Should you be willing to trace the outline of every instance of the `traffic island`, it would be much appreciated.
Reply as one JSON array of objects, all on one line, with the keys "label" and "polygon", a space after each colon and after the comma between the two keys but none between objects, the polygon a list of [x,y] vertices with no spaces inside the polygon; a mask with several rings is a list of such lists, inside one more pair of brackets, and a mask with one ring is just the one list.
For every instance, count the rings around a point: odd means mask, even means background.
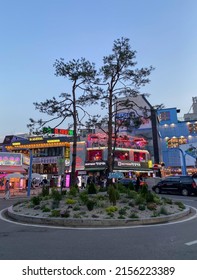
[{"label": "traffic island", "polygon": [[74,227],[72,228],[79,227],[127,227],[141,225],[145,225],[160,224],[167,223],[184,218],[190,214],[191,214],[191,208],[186,205],[185,209],[177,213],[155,217],[150,217],[139,219],[140,218],[127,219],[129,218],[123,219],[115,219],[105,218],[107,219],[99,218],[77,218],[49,217],[45,217],[38,214],[37,216],[32,216],[28,214],[21,213],[15,212],[12,206],[7,209],[7,216],[11,219],[18,222],[32,224],[43,225],[47,225],[61,227]]}]

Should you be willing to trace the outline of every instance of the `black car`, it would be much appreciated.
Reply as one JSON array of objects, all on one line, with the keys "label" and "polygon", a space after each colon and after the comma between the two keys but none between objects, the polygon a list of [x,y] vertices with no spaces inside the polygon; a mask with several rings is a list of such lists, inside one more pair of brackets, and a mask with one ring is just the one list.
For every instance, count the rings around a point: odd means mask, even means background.
[{"label": "black car", "polygon": [[119,179],[118,182],[122,184],[122,185],[127,187],[132,183],[134,187],[136,184],[136,180],[128,178],[121,178],[123,179]]},{"label": "black car", "polygon": [[178,193],[184,196],[187,196],[193,194],[197,194],[197,178],[193,178],[192,176],[170,176],[172,177],[167,177],[163,179],[158,183],[154,186],[153,185],[152,190],[158,194],[163,192],[168,193]]}]

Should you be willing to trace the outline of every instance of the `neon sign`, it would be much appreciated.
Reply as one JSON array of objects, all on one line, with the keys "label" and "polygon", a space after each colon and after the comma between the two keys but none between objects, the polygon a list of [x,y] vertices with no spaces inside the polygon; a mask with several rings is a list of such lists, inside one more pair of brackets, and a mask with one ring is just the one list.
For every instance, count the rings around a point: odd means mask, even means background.
[{"label": "neon sign", "polygon": [[68,135],[73,136],[74,132],[73,134],[73,130],[65,129],[54,128],[48,127],[43,127],[43,131],[44,135],[46,133],[51,134],[55,134]]}]

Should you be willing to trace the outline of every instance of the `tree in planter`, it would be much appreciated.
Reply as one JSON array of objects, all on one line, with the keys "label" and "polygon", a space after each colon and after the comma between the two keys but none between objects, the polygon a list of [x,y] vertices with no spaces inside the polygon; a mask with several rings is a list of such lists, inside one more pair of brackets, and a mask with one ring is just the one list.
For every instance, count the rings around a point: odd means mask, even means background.
[{"label": "tree in planter", "polygon": [[59,123],[54,127],[57,127],[65,121],[71,118],[73,123],[73,143],[72,164],[71,181],[71,185],[74,185],[76,182],[75,174],[76,168],[76,157],[78,134],[77,135],[78,129],[83,123],[82,122],[86,115],[91,121],[91,118],[97,118],[100,116],[92,116],[86,111],[85,111],[79,98],[80,94],[84,93],[91,94],[94,89],[92,86],[95,82],[96,73],[95,66],[88,61],[83,58],[79,60],[74,60],[67,63],[64,62],[64,59],[56,60],[54,64],[55,70],[55,75],[66,78],[71,81],[72,85],[71,89],[71,93],[63,93],[59,95],[59,98],[54,97],[43,102],[38,103],[38,102],[33,103],[36,110],[49,116],[49,119],[45,121],[41,119],[37,121],[30,119],[30,123],[26,126],[32,131],[36,129],[34,128],[38,125],[37,130],[39,134],[41,128],[42,128],[47,124],[53,121],[57,121]]},{"label": "tree in planter", "polygon": [[[99,122],[99,127],[107,134],[108,144],[108,173],[113,171],[113,162],[115,147],[115,143],[113,147],[114,128],[115,124],[115,118],[120,108],[135,112],[135,106],[139,107],[142,113],[141,115],[131,114],[129,118],[133,120],[133,125],[138,128],[141,123],[141,117],[149,117],[147,114],[147,108],[140,107],[132,101],[131,97],[139,96],[141,88],[151,81],[148,77],[153,69],[153,67],[139,69],[135,67],[137,63],[135,62],[136,52],[131,49],[128,38],[120,38],[122,39],[115,40],[113,46],[111,54],[103,58],[103,65],[99,71],[100,85],[96,91],[85,94],[80,98],[86,105],[96,101],[101,104],[101,108],[107,110],[107,116]],[[108,128],[104,131],[102,124],[106,124]],[[94,125],[98,125],[98,120],[95,119]],[[115,139],[118,130],[116,126],[115,133]]]}]

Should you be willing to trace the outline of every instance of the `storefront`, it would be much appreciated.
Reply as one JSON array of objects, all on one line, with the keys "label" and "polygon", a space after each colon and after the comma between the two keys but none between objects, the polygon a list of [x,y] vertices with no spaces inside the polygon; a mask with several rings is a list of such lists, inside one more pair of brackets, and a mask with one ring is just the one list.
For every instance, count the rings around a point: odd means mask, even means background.
[{"label": "storefront", "polygon": [[21,153],[0,152],[0,190],[4,189],[5,183],[6,180],[9,179],[10,185],[12,189],[24,189],[26,185],[26,177],[28,166],[26,160]]}]

